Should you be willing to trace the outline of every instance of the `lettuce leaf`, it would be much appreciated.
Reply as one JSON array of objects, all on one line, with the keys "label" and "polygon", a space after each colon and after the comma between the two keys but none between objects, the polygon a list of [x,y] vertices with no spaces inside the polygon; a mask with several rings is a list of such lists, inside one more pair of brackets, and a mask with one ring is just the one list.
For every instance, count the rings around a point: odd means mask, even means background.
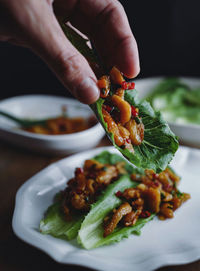
[{"label": "lettuce leaf", "polygon": [[135,226],[129,227],[119,227],[111,234],[104,238],[103,235],[103,221],[106,216],[115,208],[119,206],[123,201],[114,194],[118,191],[123,191],[127,188],[131,187],[135,187],[139,184],[137,182],[133,182],[128,175],[123,175],[119,180],[108,186],[105,192],[97,202],[93,204],[91,209],[85,218],[78,233],[77,239],[79,244],[81,244],[84,248],[89,249],[95,248],[104,245],[110,244],[114,242],[118,242],[122,239],[129,236],[132,233],[140,234],[140,230],[144,225],[146,223],[151,219],[152,219],[154,215],[146,219],[139,219]]},{"label": "lettuce leaf", "polygon": [[177,78],[171,77],[173,78],[166,78],[161,81],[153,90],[145,99],[152,104],[152,100],[153,100],[155,96],[162,94],[171,93],[175,90],[179,88],[183,89],[187,89],[188,91],[189,87],[185,84],[183,83]]},{"label": "lettuce leaf", "polygon": [[[143,123],[145,124],[144,141],[140,146],[134,147],[135,153],[133,154],[126,149],[122,149],[115,144],[114,139],[112,134],[108,132],[107,125],[104,121],[102,114],[102,107],[104,100],[100,98],[97,102],[90,106],[105,130],[108,136],[111,140],[113,144],[130,162],[134,164],[138,167],[146,169],[146,168],[155,170],[157,172],[164,170],[173,157],[175,152],[178,148],[178,143],[177,139],[159,113],[155,113],[150,104],[145,101],[143,102],[139,102],[136,94],[136,90],[132,90],[130,91],[126,91],[125,100],[129,102],[130,104],[139,108],[140,114],[143,118]],[[96,54],[94,50],[87,45],[87,40],[81,36],[69,26],[65,24],[61,23],[61,26],[64,32],[67,37],[71,42],[88,61],[98,63],[99,59]],[[171,78],[166,82],[160,84],[155,91],[158,92],[162,89],[162,91],[177,87],[177,85],[184,87],[185,85],[181,83],[175,78]],[[151,97],[148,98],[151,100]]]},{"label": "lettuce leaf", "polygon": [[130,174],[134,173],[137,174],[143,175],[145,174],[143,169],[139,168],[137,168],[132,165],[128,162],[124,158],[117,154],[108,152],[109,151],[103,151],[98,155],[94,157],[94,159],[101,163],[105,164],[109,164],[114,165],[118,162],[124,162],[126,171]]},{"label": "lettuce leaf", "polygon": [[150,101],[154,109],[161,111],[163,116],[165,120],[170,122],[185,123],[191,123],[200,124],[200,89],[190,89],[189,86],[182,84],[178,78],[167,78],[162,81],[152,92],[146,99]]},{"label": "lettuce leaf", "polygon": [[40,221],[40,232],[44,234],[49,234],[57,238],[70,240],[75,238],[77,235],[79,229],[84,218],[84,216],[83,215],[74,217],[73,218],[72,220],[68,221],[65,219],[60,207],[60,202],[56,202],[48,208],[44,218]]},{"label": "lettuce leaf", "polygon": [[[55,203],[50,206],[46,212],[44,218],[41,220],[40,225],[40,232],[44,234],[49,234],[57,238],[59,238],[69,240],[74,239],[77,235],[80,228],[85,215],[76,216],[75,215],[71,221],[67,221],[64,216],[60,208],[61,204],[59,200],[59,194],[61,193],[58,193],[55,198]],[[106,164],[110,164],[114,165],[118,162],[124,161],[126,170],[129,174],[134,173],[140,174],[144,174],[144,171],[139,169],[135,168],[127,162],[120,156],[116,154],[109,153],[108,151],[103,151],[98,155],[93,158],[93,159],[98,161],[101,163]],[[133,182],[130,183],[133,185]]]},{"label": "lettuce leaf", "polygon": [[120,147],[115,144],[114,138],[113,134],[108,131],[107,126],[103,118],[102,111],[102,106],[105,100],[100,98],[97,102],[91,105],[92,110],[94,111],[99,120],[113,144],[128,160],[136,166],[140,168],[148,169],[152,169],[156,172],[160,172],[164,170],[172,159],[175,153],[178,148],[178,142],[177,137],[173,134],[168,125],[163,119],[160,113],[154,111],[150,104],[146,101],[139,101],[137,91],[135,90],[126,90],[124,99],[132,105],[139,108],[140,116],[142,117],[142,121],[144,125],[144,139],[141,145],[137,146],[134,146],[134,153],[132,153],[128,150]]},{"label": "lettuce leaf", "polygon": [[[60,202],[58,201],[49,207],[46,213],[44,218],[40,221],[40,232],[43,234],[49,234],[54,237],[66,240],[72,240],[78,236],[77,240],[84,248],[89,249],[95,248],[100,246],[107,245],[112,243],[121,241],[121,239],[126,238],[131,234],[140,234],[140,229],[149,221],[155,217],[153,213],[149,218],[139,219],[135,225],[131,227],[122,227],[118,226],[113,233],[105,238],[103,236],[103,220],[106,215],[116,207],[118,207],[123,201],[114,195],[118,190],[123,191],[127,188],[134,187],[138,185],[138,183],[132,181],[128,175],[123,176],[117,181],[110,185],[100,197],[97,202],[93,204],[91,209],[84,219],[84,215],[73,217],[72,221],[66,221],[60,207]],[[115,154],[110,154],[112,158],[122,158]],[[105,153],[108,158],[108,152],[102,152],[99,157],[105,155]]]},{"label": "lettuce leaf", "polygon": [[103,246],[104,245],[108,245],[114,243],[120,242],[122,239],[127,238],[132,234],[139,235],[141,234],[141,230],[144,225],[148,222],[154,218],[155,214],[152,214],[150,217],[146,218],[139,218],[135,225],[127,227],[122,227],[118,226],[114,231],[114,232],[109,235],[105,238],[100,237],[100,239],[96,245],[95,247]]}]

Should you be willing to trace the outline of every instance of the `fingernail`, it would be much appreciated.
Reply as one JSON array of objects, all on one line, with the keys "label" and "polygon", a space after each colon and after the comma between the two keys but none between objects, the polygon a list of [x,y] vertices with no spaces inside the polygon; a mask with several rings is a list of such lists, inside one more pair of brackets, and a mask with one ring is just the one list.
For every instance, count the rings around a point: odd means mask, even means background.
[{"label": "fingernail", "polygon": [[82,102],[88,104],[90,104],[96,101],[99,97],[99,95],[100,93],[96,83],[95,80],[89,77],[83,79],[81,83],[79,85],[76,90],[76,97]]}]

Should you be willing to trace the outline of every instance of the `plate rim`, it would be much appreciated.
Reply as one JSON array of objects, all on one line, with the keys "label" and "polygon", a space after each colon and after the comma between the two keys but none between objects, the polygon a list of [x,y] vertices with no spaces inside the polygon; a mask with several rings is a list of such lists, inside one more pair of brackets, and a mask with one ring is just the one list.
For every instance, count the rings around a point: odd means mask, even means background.
[{"label": "plate rim", "polygon": [[[61,135],[50,135],[36,134],[28,132],[23,130],[10,128],[2,127],[0,123],[0,131],[4,131],[8,133],[13,135],[17,135],[28,138],[36,140],[54,141],[61,140],[73,139],[75,136],[78,139],[83,136],[86,136],[88,133],[93,132],[101,127],[101,125],[98,121],[95,125],[83,131],[78,132],[76,133]],[[16,96],[4,99],[0,101],[0,106],[5,103],[15,101],[22,99],[35,98],[43,98],[58,99],[58,100],[62,99],[66,101],[70,102],[74,105],[73,106],[77,105],[83,107],[87,106],[86,105],[79,102],[78,100],[71,98],[53,95],[39,94],[26,94],[28,95],[24,95]]]},{"label": "plate rim", "polygon": [[[177,123],[169,121],[166,122],[171,126],[178,126],[180,128],[184,128],[182,129],[188,128],[197,129],[195,130],[200,130],[200,124],[190,123]],[[135,83],[137,84],[137,82],[142,82],[148,80],[163,80],[163,79],[168,77],[170,76],[150,76],[148,77],[147,77],[135,79]],[[200,77],[188,76],[174,76],[174,77],[175,77],[181,80],[192,80],[199,81],[199,88],[200,86]],[[149,89],[150,91],[153,89]],[[171,76],[169,77],[173,77],[173,76]],[[137,90],[137,85],[136,88]]]},{"label": "plate rim", "polygon": [[[99,259],[93,256],[89,255],[83,253],[77,256],[76,252],[73,259],[73,252],[77,250],[75,248],[72,252],[68,252],[69,254],[71,253],[71,257],[67,257],[68,254],[59,256],[59,254],[52,250],[53,244],[51,248],[45,246],[45,242],[40,243],[36,240],[29,239],[27,229],[20,226],[18,223],[20,207],[23,203],[22,197],[21,196],[23,193],[29,186],[38,176],[42,175],[51,168],[55,167],[58,164],[71,159],[82,154],[94,155],[104,150],[107,150],[117,152],[114,147],[104,147],[96,148],[78,153],[67,157],[60,160],[51,164],[40,171],[26,181],[18,190],[16,196],[15,203],[15,207],[12,222],[12,227],[14,232],[20,239],[44,252],[52,258],[59,263],[70,264],[92,268],[99,270],[109,271],[110,265],[105,266],[105,262],[103,262],[103,269],[102,266],[102,259]],[[162,253],[157,255],[153,255],[153,260],[150,255],[149,257],[143,261],[143,266],[148,266],[148,270],[153,270],[160,267],[168,265],[174,265],[190,263],[199,259],[200,257],[200,247],[195,246],[193,249],[194,250],[193,255],[189,260],[187,259],[188,251],[178,252],[174,259],[174,253],[171,254],[169,253],[163,256]],[[199,149],[182,146],[178,147],[183,150],[186,149],[200,153]],[[135,270],[143,270],[141,268],[141,264],[137,265]],[[160,261],[155,261],[155,257],[159,257]],[[80,248],[80,252],[88,251]],[[79,257],[79,263],[77,263],[77,257]],[[175,259],[178,254],[179,260]],[[127,270],[124,267],[123,270]],[[140,267],[139,269],[136,268]]]}]

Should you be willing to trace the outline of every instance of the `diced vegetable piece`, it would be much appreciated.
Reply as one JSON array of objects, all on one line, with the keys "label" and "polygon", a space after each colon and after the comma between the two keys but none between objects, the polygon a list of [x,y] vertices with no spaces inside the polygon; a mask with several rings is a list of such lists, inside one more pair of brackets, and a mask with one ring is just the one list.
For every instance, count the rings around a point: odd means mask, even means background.
[{"label": "diced vegetable piece", "polygon": [[124,81],[124,79],[121,72],[115,67],[113,67],[110,72],[111,79],[113,82],[114,83],[120,85],[122,85]]},{"label": "diced vegetable piece", "polygon": [[111,99],[113,103],[120,111],[120,123],[123,125],[129,121],[131,117],[131,108],[130,104],[121,98],[121,97],[117,95],[113,95],[111,98]]}]

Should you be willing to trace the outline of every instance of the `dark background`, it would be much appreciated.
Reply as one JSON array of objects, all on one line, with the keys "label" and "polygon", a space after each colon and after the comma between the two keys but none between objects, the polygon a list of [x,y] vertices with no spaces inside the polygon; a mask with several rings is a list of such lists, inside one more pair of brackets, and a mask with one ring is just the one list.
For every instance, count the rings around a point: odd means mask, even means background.
[{"label": "dark background", "polygon": [[[141,68],[141,74],[137,77],[144,77],[160,75],[169,75],[200,76],[200,71],[199,67],[200,61],[200,18],[199,14],[200,8],[200,0],[164,0],[166,1],[156,0],[147,1],[141,0],[121,0],[128,15],[129,21],[138,44],[140,56]],[[0,98],[30,93],[46,93],[58,95],[69,95],[66,90],[43,62],[35,55],[27,49],[14,46],[7,43],[0,42]]]}]

